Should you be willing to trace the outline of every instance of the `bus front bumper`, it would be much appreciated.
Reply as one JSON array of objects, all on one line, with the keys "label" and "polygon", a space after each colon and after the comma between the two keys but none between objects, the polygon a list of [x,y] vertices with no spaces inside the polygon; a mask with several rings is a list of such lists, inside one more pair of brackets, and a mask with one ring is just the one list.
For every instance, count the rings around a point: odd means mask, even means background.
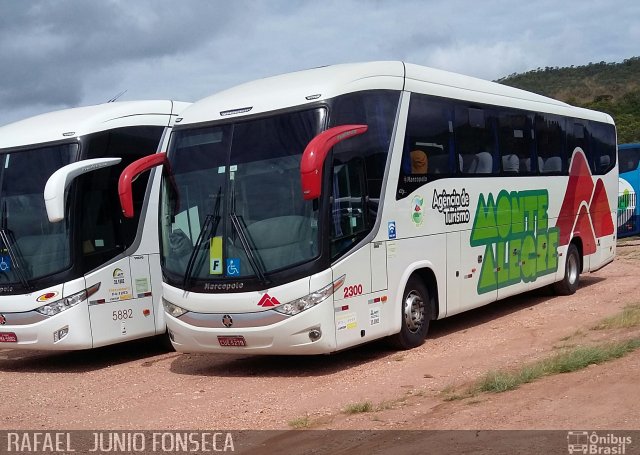
[{"label": "bus front bumper", "polygon": [[[200,313],[195,317],[189,312],[177,318],[166,313],[165,315],[170,337],[176,350],[180,352],[210,352],[231,354],[294,355],[324,354],[336,351],[335,325],[332,305],[319,305],[294,316],[284,318],[271,324],[252,327],[234,327],[234,319],[241,321],[244,315],[220,313],[204,315]],[[221,327],[225,323],[230,326]]]},{"label": "bus front bumper", "polygon": [[45,350],[70,350],[87,349],[92,347],[92,340],[87,306],[84,302],[49,318],[34,311],[19,313],[3,313],[0,318],[6,322],[0,326],[0,349]]}]

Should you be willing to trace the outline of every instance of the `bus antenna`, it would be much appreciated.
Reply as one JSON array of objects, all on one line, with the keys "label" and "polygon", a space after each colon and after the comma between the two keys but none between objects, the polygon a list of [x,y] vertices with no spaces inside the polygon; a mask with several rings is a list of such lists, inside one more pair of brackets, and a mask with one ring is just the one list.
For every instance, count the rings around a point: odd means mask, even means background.
[{"label": "bus antenna", "polygon": [[107,101],[107,103],[109,103],[114,102],[128,91],[128,89],[125,89],[112,98]]}]

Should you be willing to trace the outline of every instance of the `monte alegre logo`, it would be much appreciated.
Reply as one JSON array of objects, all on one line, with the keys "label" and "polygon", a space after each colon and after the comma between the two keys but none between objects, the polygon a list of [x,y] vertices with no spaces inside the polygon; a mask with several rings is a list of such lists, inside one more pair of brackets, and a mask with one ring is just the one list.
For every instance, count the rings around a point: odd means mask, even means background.
[{"label": "monte alegre logo", "polygon": [[486,246],[477,288],[479,294],[505,287],[522,281],[527,282],[535,281],[537,277],[556,272],[558,266],[557,251],[559,232],[558,228],[548,226],[548,190],[507,191],[502,189],[495,198],[492,192],[487,195],[480,194],[470,239],[471,246]]}]

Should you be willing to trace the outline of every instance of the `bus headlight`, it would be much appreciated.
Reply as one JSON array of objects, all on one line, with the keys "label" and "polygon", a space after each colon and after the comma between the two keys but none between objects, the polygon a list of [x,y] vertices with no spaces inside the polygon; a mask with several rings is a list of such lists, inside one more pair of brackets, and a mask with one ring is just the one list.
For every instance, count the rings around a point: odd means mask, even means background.
[{"label": "bus headlight", "polygon": [[64,298],[44,305],[36,309],[36,311],[46,316],[53,316],[74,306],[87,299],[88,295],[88,290],[83,290],[81,291]]},{"label": "bus headlight", "polygon": [[165,312],[174,317],[177,318],[187,312],[187,310],[176,305],[170,302],[163,298],[162,297],[163,306],[165,310]]},{"label": "bus headlight", "polygon": [[99,290],[101,282],[99,282],[86,289],[62,299],[46,304],[34,310],[46,316],[53,316],[78,304],[94,294]]},{"label": "bus headlight", "polygon": [[273,309],[276,311],[291,316],[295,315],[312,307],[323,301],[330,296],[343,285],[346,275],[342,275],[338,279],[326,286],[305,296],[290,302],[278,306]]}]

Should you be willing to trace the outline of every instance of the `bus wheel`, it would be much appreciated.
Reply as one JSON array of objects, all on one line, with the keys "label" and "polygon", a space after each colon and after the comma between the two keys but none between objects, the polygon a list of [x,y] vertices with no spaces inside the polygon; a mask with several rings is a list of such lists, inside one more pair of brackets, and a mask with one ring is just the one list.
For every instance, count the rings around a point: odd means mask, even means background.
[{"label": "bus wheel", "polygon": [[429,294],[425,285],[422,280],[415,276],[411,276],[408,281],[404,291],[401,310],[401,328],[400,332],[391,338],[392,344],[397,348],[405,350],[420,346],[424,341],[428,331],[431,314],[431,307]]},{"label": "bus wheel", "polygon": [[568,246],[564,276],[562,280],[554,284],[554,289],[557,294],[562,295],[570,295],[575,293],[578,287],[580,275],[580,265],[581,261],[579,252],[576,246],[573,243]]}]

